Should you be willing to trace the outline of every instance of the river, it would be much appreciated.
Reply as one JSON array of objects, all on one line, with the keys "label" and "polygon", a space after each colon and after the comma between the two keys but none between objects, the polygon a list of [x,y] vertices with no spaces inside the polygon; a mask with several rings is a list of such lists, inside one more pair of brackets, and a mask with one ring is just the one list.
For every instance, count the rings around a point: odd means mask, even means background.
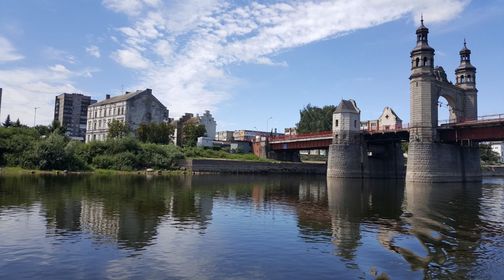
[{"label": "river", "polygon": [[180,177],[109,176],[33,176],[0,177],[0,279],[374,279],[378,277],[396,279],[500,279],[504,273],[504,179],[488,179],[476,184],[412,184],[395,181],[328,180],[322,176],[277,176],[207,175]]}]

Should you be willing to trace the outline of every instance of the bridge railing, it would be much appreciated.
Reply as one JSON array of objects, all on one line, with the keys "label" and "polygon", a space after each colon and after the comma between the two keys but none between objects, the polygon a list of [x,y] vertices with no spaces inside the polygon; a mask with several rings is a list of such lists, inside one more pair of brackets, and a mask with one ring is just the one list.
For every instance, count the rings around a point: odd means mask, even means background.
[{"label": "bridge railing", "polygon": [[380,125],[376,127],[369,126],[367,127],[361,127],[361,131],[372,132],[376,132],[397,131],[406,130],[409,128],[409,124],[407,122],[406,124],[388,125]]},{"label": "bridge railing", "polygon": [[444,120],[438,121],[438,125],[443,126],[448,126],[456,124],[468,123],[487,122],[502,120],[504,120],[504,114],[490,114],[492,115],[488,115],[478,116],[477,119],[466,119],[462,118],[457,120],[457,119]]},{"label": "bridge railing", "polygon": [[332,131],[321,131],[323,132],[303,133],[304,134],[286,135],[269,137],[269,142],[276,141],[283,141],[290,140],[303,139],[310,138],[327,137],[331,137],[332,135]]}]

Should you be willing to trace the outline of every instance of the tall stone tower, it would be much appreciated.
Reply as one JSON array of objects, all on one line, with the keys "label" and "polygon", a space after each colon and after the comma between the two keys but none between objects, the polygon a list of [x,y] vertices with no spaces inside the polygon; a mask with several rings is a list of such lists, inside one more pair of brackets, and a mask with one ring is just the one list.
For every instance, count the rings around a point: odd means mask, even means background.
[{"label": "tall stone tower", "polygon": [[472,181],[481,180],[481,173],[478,144],[469,142],[444,143],[438,134],[438,101],[440,97],[445,98],[449,105],[451,122],[461,122],[477,118],[477,90],[475,86],[475,78],[476,68],[470,64],[470,56],[471,52],[464,42],[464,47],[460,52],[461,60],[460,65],[456,70],[456,85],[449,82],[442,67],[434,67],[434,49],[429,46],[428,41],[429,30],[424,25],[422,18],[420,27],[416,31],[417,42],[415,47],[411,52],[410,103],[410,133],[406,181],[439,182],[449,182]]},{"label": "tall stone tower", "polygon": [[471,64],[470,60],[471,50],[468,49],[464,38],[464,45],[461,51],[459,52],[460,56],[460,64],[455,72],[456,78],[456,84],[459,88],[463,89],[465,93],[464,98],[464,102],[465,120],[473,120],[477,119],[477,94],[478,90],[476,88],[476,68]]},{"label": "tall stone tower", "polygon": [[435,127],[437,127],[437,112],[432,111],[433,103],[437,103],[436,91],[433,84],[433,80],[435,80],[434,71],[434,49],[429,46],[428,41],[428,36],[429,30],[424,25],[422,18],[420,27],[416,30],[417,40],[416,46],[411,52],[410,101],[410,113],[411,111],[410,125],[412,128],[410,132],[411,137],[422,142],[430,142],[434,141],[435,135]]},{"label": "tall stone tower", "polygon": [[362,148],[362,142],[360,130],[360,110],[357,106],[355,100],[342,100],[333,113],[333,141],[329,148],[327,176],[332,177],[357,178],[366,177],[364,168],[365,152]]}]

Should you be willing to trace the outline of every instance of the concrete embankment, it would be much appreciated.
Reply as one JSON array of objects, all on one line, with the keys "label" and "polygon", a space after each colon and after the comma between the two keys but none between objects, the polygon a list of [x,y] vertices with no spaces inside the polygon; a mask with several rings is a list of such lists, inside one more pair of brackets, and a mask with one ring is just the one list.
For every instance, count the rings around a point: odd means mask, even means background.
[{"label": "concrete embankment", "polygon": [[501,165],[497,166],[482,166],[482,175],[485,177],[504,177],[504,165]]},{"label": "concrete embankment", "polygon": [[189,159],[181,162],[179,166],[195,173],[280,173],[303,174],[326,174],[327,166],[323,163],[305,163],[283,162],[259,162],[249,161],[229,160],[207,159]]}]

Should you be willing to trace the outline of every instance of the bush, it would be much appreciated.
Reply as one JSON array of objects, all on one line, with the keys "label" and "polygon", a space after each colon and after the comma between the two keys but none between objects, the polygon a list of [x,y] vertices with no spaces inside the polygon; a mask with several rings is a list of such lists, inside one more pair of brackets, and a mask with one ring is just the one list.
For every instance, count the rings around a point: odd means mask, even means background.
[{"label": "bush", "polygon": [[141,159],[142,167],[146,168],[169,169],[174,167],[177,161],[184,158],[184,155],[178,147],[174,145],[143,144],[142,147]]},{"label": "bush", "polygon": [[112,169],[125,171],[129,171],[137,169],[141,166],[137,155],[130,152],[124,152],[114,155],[104,155],[96,156],[93,160],[93,164],[96,168],[107,169]]}]

